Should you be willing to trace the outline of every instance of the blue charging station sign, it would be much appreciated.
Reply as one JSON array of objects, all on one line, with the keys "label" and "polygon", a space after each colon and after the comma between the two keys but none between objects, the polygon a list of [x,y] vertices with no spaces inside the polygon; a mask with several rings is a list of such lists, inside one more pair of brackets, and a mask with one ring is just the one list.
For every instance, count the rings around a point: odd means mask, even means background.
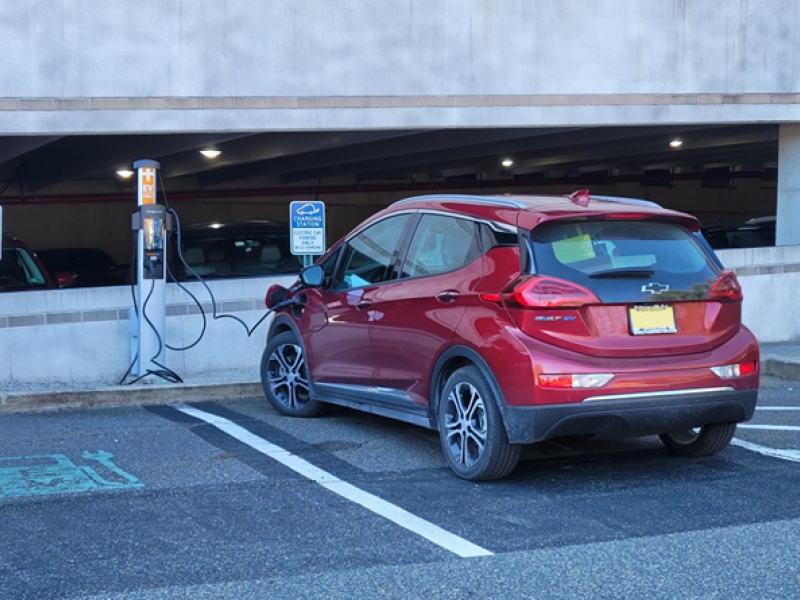
[{"label": "blue charging station sign", "polygon": [[316,255],[323,254],[325,250],[325,207],[323,201],[291,201],[290,208],[291,253],[295,255]]}]

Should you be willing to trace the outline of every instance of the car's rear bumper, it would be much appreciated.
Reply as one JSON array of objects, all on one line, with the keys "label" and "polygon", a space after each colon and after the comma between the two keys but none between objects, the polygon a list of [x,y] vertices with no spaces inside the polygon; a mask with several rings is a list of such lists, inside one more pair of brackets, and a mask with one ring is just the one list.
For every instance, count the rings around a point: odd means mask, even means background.
[{"label": "car's rear bumper", "polygon": [[685,390],[677,392],[601,397],[577,403],[515,407],[504,407],[502,411],[510,443],[530,443],[556,437],[587,434],[614,437],[646,435],[701,426],[705,424],[724,422],[742,422],[752,418],[756,405],[758,389],[737,391],[731,388],[712,390]]}]

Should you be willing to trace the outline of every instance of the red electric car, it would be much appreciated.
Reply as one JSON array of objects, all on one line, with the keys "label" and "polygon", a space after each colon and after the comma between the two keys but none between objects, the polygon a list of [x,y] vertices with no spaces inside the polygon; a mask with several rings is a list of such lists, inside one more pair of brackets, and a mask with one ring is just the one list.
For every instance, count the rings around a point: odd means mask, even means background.
[{"label": "red electric car", "polygon": [[423,196],[399,201],[365,221],[305,271],[290,290],[271,288],[266,305],[282,301],[270,329],[261,364],[262,385],[273,408],[286,415],[314,416],[328,403],[356,408],[438,430],[446,460],[457,475],[474,481],[505,478],[515,467],[523,444],[570,435],[633,436],[657,434],[671,452],[696,457],[724,450],[735,433],[736,423],[752,418],[759,386],[759,347],[753,334],[741,323],[742,291],[734,273],[725,270],[700,234],[696,218],[641,200],[592,196],[584,189],[567,196]]}]

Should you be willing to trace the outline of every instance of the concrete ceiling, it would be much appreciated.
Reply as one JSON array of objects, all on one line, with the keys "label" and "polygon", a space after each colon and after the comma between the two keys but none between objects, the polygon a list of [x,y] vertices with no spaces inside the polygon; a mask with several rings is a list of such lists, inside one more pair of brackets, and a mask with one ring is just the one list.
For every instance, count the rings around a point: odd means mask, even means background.
[{"label": "concrete ceiling", "polygon": [[[474,185],[501,180],[510,186],[535,180],[538,186],[561,182],[568,178],[628,181],[662,177],[700,178],[726,175],[730,169],[740,176],[774,178],[778,155],[778,125],[755,124],[734,126],[662,126],[636,127],[397,130],[145,135],[115,135],[0,137],[0,202],[14,202],[22,198],[118,192],[134,184],[120,181],[115,171],[143,158],[159,160],[166,186],[173,182],[186,192],[206,195],[215,191],[257,188],[267,178],[274,186],[340,184],[399,186],[426,182],[437,183],[438,187]],[[206,147],[221,150],[219,158],[210,161],[198,153]],[[501,167],[501,160],[508,157],[515,161],[511,168]],[[668,143],[678,137],[684,144],[673,150]]]}]

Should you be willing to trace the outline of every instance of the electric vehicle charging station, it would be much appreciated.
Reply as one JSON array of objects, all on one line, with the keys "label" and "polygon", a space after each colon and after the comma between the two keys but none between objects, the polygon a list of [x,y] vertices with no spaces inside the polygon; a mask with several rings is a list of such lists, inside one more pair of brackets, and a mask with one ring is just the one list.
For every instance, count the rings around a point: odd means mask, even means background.
[{"label": "electric vehicle charging station", "polygon": [[156,203],[159,162],[151,160],[138,160],[133,165],[137,173],[138,191],[138,211],[132,215],[132,229],[136,230],[137,248],[136,256],[137,290],[136,306],[131,310],[131,343],[132,363],[131,374],[138,377],[165,371],[166,356],[166,270],[167,253],[166,234],[168,227],[166,207]]}]

